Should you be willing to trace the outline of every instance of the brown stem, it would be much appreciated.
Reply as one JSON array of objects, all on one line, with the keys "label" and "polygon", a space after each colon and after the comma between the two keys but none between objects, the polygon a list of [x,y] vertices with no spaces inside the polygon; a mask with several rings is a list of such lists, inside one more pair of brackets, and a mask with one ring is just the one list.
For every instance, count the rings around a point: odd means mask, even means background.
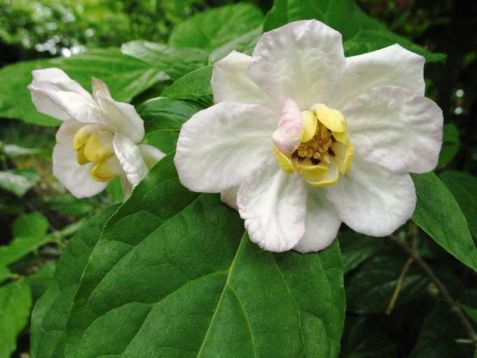
[{"label": "brown stem", "polygon": [[[409,255],[419,266],[434,284],[437,288],[442,297],[449,305],[455,314],[462,324],[469,337],[473,342],[477,342],[477,334],[458,303],[453,299],[444,283],[438,278],[432,269],[422,258],[416,249],[413,249],[394,235],[390,236],[390,237],[393,242]],[[416,237],[417,232],[413,232],[413,237]]]},{"label": "brown stem", "polygon": [[414,261],[413,258],[409,258],[404,265],[396,285],[394,290],[386,312],[387,315],[391,314],[395,306],[395,304],[399,295],[405,277],[413,261]]}]

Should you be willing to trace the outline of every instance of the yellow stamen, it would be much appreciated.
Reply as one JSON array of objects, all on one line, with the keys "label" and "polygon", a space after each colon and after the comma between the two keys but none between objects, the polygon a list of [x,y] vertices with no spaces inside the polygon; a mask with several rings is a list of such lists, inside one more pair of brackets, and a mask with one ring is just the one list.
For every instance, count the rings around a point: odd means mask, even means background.
[{"label": "yellow stamen", "polygon": [[84,147],[84,156],[90,161],[99,162],[97,161],[102,161],[113,155],[114,151],[112,145],[112,134],[108,132],[102,131],[91,133]]},{"label": "yellow stamen", "polygon": [[92,179],[93,179],[100,182],[107,182],[111,180],[116,177],[119,173],[114,169],[111,162],[107,160],[108,161],[105,161],[97,162],[91,169],[89,173]]}]

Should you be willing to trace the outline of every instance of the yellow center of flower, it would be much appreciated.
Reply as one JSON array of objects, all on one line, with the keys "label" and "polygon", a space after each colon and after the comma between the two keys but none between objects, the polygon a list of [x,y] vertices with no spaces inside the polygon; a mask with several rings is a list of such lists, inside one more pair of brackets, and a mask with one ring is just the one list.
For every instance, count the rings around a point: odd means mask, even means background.
[{"label": "yellow center of flower", "polygon": [[88,163],[94,163],[89,173],[91,178],[100,182],[108,182],[120,174],[115,163],[114,151],[112,144],[113,134],[107,130],[99,129],[93,125],[86,125],[79,129],[75,134],[73,138],[73,148],[76,152],[76,159],[79,165],[84,165]]},{"label": "yellow center of flower", "polygon": [[349,170],[354,153],[354,147],[349,140],[346,121],[341,113],[322,104],[314,105],[310,110],[301,112],[301,116],[303,120],[303,131],[300,143],[289,155],[282,152],[276,147],[274,147],[274,153],[282,169],[287,173],[297,172],[302,175],[305,181],[312,186],[323,187],[335,184],[338,181],[340,174],[346,174]]}]

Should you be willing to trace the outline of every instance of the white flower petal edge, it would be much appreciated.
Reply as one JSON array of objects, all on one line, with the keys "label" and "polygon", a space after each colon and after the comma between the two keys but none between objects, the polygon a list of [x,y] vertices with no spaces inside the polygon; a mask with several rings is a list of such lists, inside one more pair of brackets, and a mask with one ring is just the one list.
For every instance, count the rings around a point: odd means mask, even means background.
[{"label": "white flower petal edge", "polygon": [[88,175],[92,167],[91,163],[81,166],[76,161],[76,153],[72,148],[70,143],[65,144],[56,144],[53,151],[53,173],[55,177],[59,179],[62,184],[77,198],[83,198],[92,196],[98,194],[106,188],[107,184],[108,183],[95,181]]},{"label": "white flower petal edge", "polygon": [[365,159],[379,164],[393,171],[400,173],[424,173],[432,170],[437,166],[439,152],[442,145],[442,135],[443,115],[441,110],[433,101],[402,88],[391,86],[374,88],[354,98],[342,108],[342,112],[347,119],[351,138],[355,146],[358,155]]},{"label": "white flower petal edge", "polygon": [[338,109],[354,97],[375,87],[382,86],[395,86],[403,88],[422,96],[424,95],[425,87],[424,76],[424,67],[425,59],[421,56],[407,50],[397,44],[379,50],[364,54],[347,58],[345,68],[341,80],[333,91],[337,95],[330,98],[329,105]]},{"label": "white flower petal edge", "polygon": [[107,84],[97,79],[92,79],[93,95],[84,90],[79,84],[71,79],[62,70],[54,68],[33,71],[33,81],[28,87],[32,94],[32,99],[38,111],[64,121],[58,130],[56,136],[57,143],[53,155],[53,173],[74,196],[81,197],[92,196],[102,191],[113,178],[119,176],[127,198],[135,186],[145,177],[148,171],[164,154],[152,146],[137,144],[144,138],[144,124],[132,105],[112,100]]},{"label": "white flower petal edge", "polygon": [[349,174],[341,178],[336,185],[326,188],[326,195],[337,211],[342,221],[352,229],[363,234],[380,237],[389,235],[409,220],[415,208],[416,200],[416,195],[413,182],[409,174],[396,174],[376,164],[367,162],[356,158],[353,163]]},{"label": "white flower petal edge", "polygon": [[323,190],[315,189],[309,189],[306,208],[305,231],[304,237],[295,245],[294,249],[302,253],[314,252],[322,250],[328,247],[333,242],[337,235],[341,224],[341,220],[333,206],[325,197]]},{"label": "white flower petal edge", "polygon": [[267,103],[267,100],[252,79],[250,75],[250,66],[253,59],[249,56],[233,50],[231,53],[214,65],[211,80],[211,84],[214,95],[214,101],[217,103],[226,101],[230,101],[254,104]]},{"label": "white flower petal edge", "polygon": [[253,80],[269,97],[275,104],[277,108],[281,109],[285,100],[290,99],[296,102],[300,108],[306,109],[319,102],[325,102],[331,95],[330,91],[335,85],[344,70],[345,62],[341,34],[321,22],[313,20],[306,20],[292,23],[266,33],[260,38],[254,50],[250,69]]},{"label": "white flower petal edge", "polygon": [[174,159],[177,170],[182,183],[191,190],[199,192],[220,192],[240,184],[253,170],[259,166],[268,155],[272,147],[272,139],[270,134],[275,129],[278,117],[272,110],[264,106],[255,104],[242,104],[231,102],[222,102],[205,110],[198,112],[182,126],[178,141],[176,154]]},{"label": "white flower petal edge", "polygon": [[289,251],[303,238],[305,231],[306,201],[307,191],[303,182],[298,175],[286,175],[274,161],[270,161],[253,173],[240,186],[237,197],[237,204],[240,215],[244,220],[251,240],[266,250],[277,252]]}]

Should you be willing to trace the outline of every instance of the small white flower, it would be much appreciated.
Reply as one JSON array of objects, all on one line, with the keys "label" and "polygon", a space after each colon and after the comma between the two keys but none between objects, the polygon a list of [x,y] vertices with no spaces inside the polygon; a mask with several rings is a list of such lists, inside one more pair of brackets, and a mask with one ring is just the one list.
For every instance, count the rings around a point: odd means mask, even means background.
[{"label": "small white flower", "polygon": [[164,154],[154,147],[138,143],[144,138],[144,123],[131,104],[113,101],[106,83],[96,79],[92,80],[93,96],[60,69],[50,68],[33,71],[33,81],[28,87],[32,95],[32,100],[38,111],[63,121],[56,135],[56,143],[53,153],[53,173],[72,194],[79,198],[92,196],[102,191],[113,178],[119,176],[126,196],[130,194],[132,189],[145,177],[148,171]]},{"label": "small white flower", "polygon": [[434,102],[424,97],[423,58],[396,45],[362,55],[345,58],[340,34],[318,20],[295,22],[264,34],[258,42],[251,57],[234,51],[214,66],[212,81],[215,105],[194,115],[181,129],[175,160],[181,182],[192,190],[200,192],[220,192],[224,201],[233,206],[235,192],[237,207],[252,240],[265,249],[278,252],[293,249],[308,252],[324,249],[334,240],[342,221],[357,232],[375,236],[388,236],[409,219],[415,209],[416,195],[410,174],[431,171],[436,165],[442,139],[442,112]]}]

